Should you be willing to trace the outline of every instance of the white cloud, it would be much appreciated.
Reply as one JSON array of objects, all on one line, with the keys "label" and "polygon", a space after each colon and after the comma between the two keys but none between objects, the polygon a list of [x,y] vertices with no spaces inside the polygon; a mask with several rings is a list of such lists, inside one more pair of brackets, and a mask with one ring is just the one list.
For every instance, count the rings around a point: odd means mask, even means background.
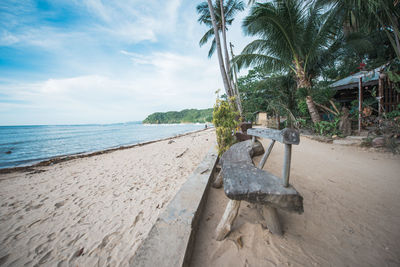
[{"label": "white cloud", "polygon": [[[141,120],[154,111],[178,110],[186,108],[207,108],[213,105],[215,97],[214,93],[220,84],[220,80],[213,67],[217,66],[205,58],[188,55],[183,55],[171,53],[162,53],[158,52],[142,58],[151,69],[142,70],[142,64],[132,64],[132,68],[123,76],[116,77],[99,75],[91,75],[74,77],[62,79],[50,79],[37,83],[8,85],[7,87],[0,86],[0,94],[8,95],[14,100],[13,107],[14,112],[26,113],[32,110],[37,110],[29,115],[32,121],[38,121],[45,118],[41,123],[56,123],[61,120],[70,123],[82,123],[95,122],[99,123]],[[124,51],[124,54],[130,57],[135,54]],[[2,105],[0,111],[8,107]]]},{"label": "white cloud", "polygon": [[12,45],[18,42],[19,40],[19,38],[9,32],[5,30],[4,29],[0,37],[0,46],[7,46]]},{"label": "white cloud", "polygon": [[[61,28],[55,26],[29,24],[30,19],[21,15],[21,26],[15,31],[4,30],[0,37],[0,43],[28,50],[41,49],[42,53],[51,58],[50,62],[38,62],[47,67],[48,71],[37,71],[35,80],[26,79],[22,75],[16,79],[0,77],[0,124],[102,123],[141,120],[147,115],[156,111],[180,110],[187,108],[211,108],[215,100],[215,91],[223,86],[220,77],[216,54],[211,60],[207,58],[209,44],[199,48],[198,41],[207,29],[197,23],[196,2],[178,0],[162,1],[150,0],[102,1],[98,0],[70,1],[65,0],[69,5],[73,5],[95,18],[84,24]],[[235,45],[237,55],[244,45],[240,27],[240,20],[228,32],[228,37]],[[28,4],[18,10],[18,15],[34,8]],[[18,24],[10,17],[13,27]]]}]

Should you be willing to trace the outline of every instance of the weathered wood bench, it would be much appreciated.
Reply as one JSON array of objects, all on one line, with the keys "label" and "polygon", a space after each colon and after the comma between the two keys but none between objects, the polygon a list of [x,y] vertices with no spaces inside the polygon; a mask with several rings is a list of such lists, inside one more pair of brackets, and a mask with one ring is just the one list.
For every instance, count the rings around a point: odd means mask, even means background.
[{"label": "weathered wood bench", "polygon": [[[236,217],[242,200],[255,204],[260,214],[264,219],[263,225],[267,227],[273,234],[282,235],[282,230],[277,213],[277,209],[282,209],[290,212],[303,213],[303,198],[289,182],[291,157],[291,146],[299,144],[300,139],[298,131],[291,129],[285,129],[281,130],[256,128],[254,129],[248,129],[247,133],[253,137],[253,139],[235,144],[221,157],[221,168],[223,179],[225,195],[231,199],[227,205],[225,212],[217,228],[216,235],[217,240],[223,240],[230,231],[233,223]],[[266,171],[262,170],[269,156],[276,141],[283,143],[285,145],[285,149],[282,179],[277,177]],[[252,161],[255,145],[255,137],[267,138],[272,140],[268,148],[265,152],[257,168]]]}]

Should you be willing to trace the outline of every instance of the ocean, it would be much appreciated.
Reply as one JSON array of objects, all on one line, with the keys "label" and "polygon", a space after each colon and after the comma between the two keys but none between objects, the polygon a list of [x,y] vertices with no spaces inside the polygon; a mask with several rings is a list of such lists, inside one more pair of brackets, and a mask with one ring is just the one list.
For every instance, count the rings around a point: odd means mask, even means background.
[{"label": "ocean", "polygon": [[174,124],[146,125],[139,122],[131,122],[127,123],[105,124],[75,125],[55,125],[21,126],[0,126],[0,168],[5,168],[30,165],[54,157],[102,150],[121,146],[130,145],[163,138],[170,137],[180,134],[202,129],[204,128],[204,124]]}]

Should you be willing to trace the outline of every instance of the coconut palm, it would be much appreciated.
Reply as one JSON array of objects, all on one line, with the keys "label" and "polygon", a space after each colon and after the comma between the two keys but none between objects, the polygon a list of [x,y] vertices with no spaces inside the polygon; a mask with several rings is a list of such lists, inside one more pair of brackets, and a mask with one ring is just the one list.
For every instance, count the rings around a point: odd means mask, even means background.
[{"label": "coconut palm", "polygon": [[217,23],[216,14],[213,7],[211,0],[207,0],[207,3],[212,24],[214,33],[217,52],[220,70],[223,81],[223,82],[227,96],[230,97],[232,96],[230,84],[227,73],[225,67],[221,49],[221,44],[219,36],[219,32]]},{"label": "coconut palm", "polygon": [[[211,37],[214,37],[212,41],[208,55],[210,58],[216,49],[217,49],[218,56],[221,73],[226,91],[228,97],[238,95],[235,89],[235,87],[230,76],[231,75],[229,54],[228,54],[226,34],[227,26],[232,24],[235,15],[238,11],[242,11],[244,9],[244,5],[242,1],[234,0],[228,0],[225,5],[223,0],[219,0],[214,4],[210,1],[200,3],[197,7],[197,11],[200,16],[198,20],[200,23],[213,28],[207,31],[201,39],[199,43],[201,46],[208,42]],[[221,44],[219,36],[220,32],[222,34],[225,58],[225,62],[222,55],[220,55]],[[240,98],[236,96],[236,103],[241,116],[242,112]],[[227,80],[227,84],[225,84],[225,79]]]},{"label": "coconut palm", "polygon": [[378,28],[383,30],[386,34],[398,58],[400,59],[400,31],[399,27],[400,7],[400,1],[396,0],[320,0],[316,0],[317,4],[325,6],[329,6],[330,12],[334,14],[342,23],[346,32],[359,31],[360,27],[363,26],[373,30]]},{"label": "coconut palm", "polygon": [[[202,46],[206,44],[212,37],[211,45],[209,50],[208,57],[211,57],[215,51],[216,45],[212,23],[210,14],[207,2],[201,2],[197,7],[197,12],[199,15],[198,22],[205,25],[210,28],[203,36],[199,41],[199,45]],[[234,20],[235,15],[240,11],[244,11],[244,5],[242,1],[234,0],[229,0],[225,3],[223,11],[225,19],[225,27],[227,31],[229,25],[231,25]],[[217,1],[213,6],[215,13],[218,31],[221,32],[222,30],[221,7],[221,1]]]},{"label": "coconut palm", "polygon": [[[328,60],[332,59],[333,52],[340,47],[340,40],[335,37],[339,29],[337,21],[333,15],[324,15],[321,7],[312,3],[306,5],[300,1],[292,0],[276,0],[266,3],[255,3],[252,7],[248,16],[244,19],[242,27],[244,31],[247,35],[260,37],[247,45],[242,52],[235,60],[239,67],[260,66],[272,72],[277,71],[284,71],[291,72],[295,75],[297,83],[297,88],[311,88],[313,79],[318,76],[321,70]],[[320,121],[320,117],[310,93],[306,98],[307,104],[313,123]]]}]

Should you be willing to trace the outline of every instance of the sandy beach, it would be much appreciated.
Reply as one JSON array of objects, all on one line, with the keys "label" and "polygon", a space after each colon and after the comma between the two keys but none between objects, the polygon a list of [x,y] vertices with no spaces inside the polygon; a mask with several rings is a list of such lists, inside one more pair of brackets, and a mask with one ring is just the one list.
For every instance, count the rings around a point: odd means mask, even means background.
[{"label": "sandy beach", "polygon": [[215,143],[214,130],[206,130],[169,140],[95,156],[71,160],[45,167],[38,167],[28,172],[14,172],[0,175],[0,266],[33,266],[37,264],[47,266],[126,266],[141,242],[146,236],[159,215],[209,150]]},{"label": "sandy beach", "polygon": [[[242,202],[238,216],[233,226],[233,232],[223,241],[215,241],[215,229],[225,209],[228,199],[221,189],[211,188],[197,235],[191,266],[396,266],[400,266],[400,156],[389,153],[381,153],[358,147],[337,145],[322,143],[302,137],[299,146],[293,146],[293,153],[290,183],[294,185],[304,198],[304,213],[300,215],[279,211],[284,231],[283,238],[272,235],[259,224],[259,218],[253,208],[246,202]],[[278,176],[282,173],[283,145],[276,144],[264,168]],[[268,140],[263,140],[263,146],[268,145]],[[253,159],[257,163],[261,156]]]}]

